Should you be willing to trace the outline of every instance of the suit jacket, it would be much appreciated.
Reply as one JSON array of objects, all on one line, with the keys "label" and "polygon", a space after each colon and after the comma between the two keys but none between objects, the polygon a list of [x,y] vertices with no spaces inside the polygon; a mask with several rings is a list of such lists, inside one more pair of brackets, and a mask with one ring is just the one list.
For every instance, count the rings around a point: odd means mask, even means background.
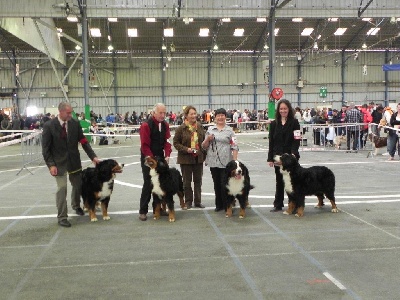
[{"label": "suit jacket", "polygon": [[52,166],[56,166],[58,170],[58,174],[62,176],[66,172],[75,172],[81,170],[82,168],[79,149],[77,144],[81,143],[82,147],[90,159],[93,160],[96,156],[90,145],[84,135],[81,127],[79,121],[72,119],[68,122],[68,133],[66,138],[62,138],[62,127],[57,117],[45,123],[44,122],[42,137],[42,153],[47,166],[50,168]]},{"label": "suit jacket", "polygon": [[191,133],[187,126],[184,123],[178,127],[175,131],[175,135],[173,139],[173,144],[178,152],[177,161],[178,164],[190,164],[203,163],[205,159],[206,152],[202,150],[201,145],[205,138],[205,131],[200,122],[197,122],[197,128],[198,140],[200,149],[198,149],[197,156],[197,161],[194,155],[187,153],[187,149],[190,148],[191,142]]},{"label": "suit jacket", "polygon": [[294,130],[300,130],[300,126],[297,119],[288,119],[285,125],[277,124],[276,120],[270,123],[269,138],[269,148],[268,157],[267,161],[272,163],[274,155],[281,155],[285,153],[293,154],[299,159],[300,157],[299,152],[300,140],[294,140]]}]

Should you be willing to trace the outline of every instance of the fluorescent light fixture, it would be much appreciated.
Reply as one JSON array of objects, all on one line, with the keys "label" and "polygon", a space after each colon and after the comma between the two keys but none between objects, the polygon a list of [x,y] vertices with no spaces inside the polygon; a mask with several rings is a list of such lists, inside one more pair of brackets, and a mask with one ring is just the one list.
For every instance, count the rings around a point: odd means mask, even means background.
[{"label": "fluorescent light fixture", "polygon": [[292,22],[302,22],[303,20],[303,18],[292,18]]},{"label": "fluorescent light fixture", "polygon": [[277,36],[279,31],[279,28],[275,28],[274,33],[275,36]]},{"label": "fluorescent light fixture", "polygon": [[267,18],[265,17],[257,17],[256,21],[259,22],[267,22]]},{"label": "fluorescent light fixture", "polygon": [[335,31],[334,35],[343,35],[347,29],[348,28],[339,28]]},{"label": "fluorescent light fixture", "polygon": [[373,18],[362,18],[362,21],[370,22],[372,19]]},{"label": "fluorescent light fixture", "polygon": [[328,22],[337,22],[338,20],[338,18],[328,18]]},{"label": "fluorescent light fixture", "polygon": [[304,28],[302,32],[301,31],[301,36],[309,36],[314,30],[314,28]]},{"label": "fluorescent light fixture", "polygon": [[137,28],[128,28],[128,37],[136,37],[138,36],[138,32]]},{"label": "fluorescent light fixture", "polygon": [[167,37],[173,37],[174,33],[174,32],[173,28],[165,28],[164,31],[164,36]]},{"label": "fluorescent light fixture", "polygon": [[375,35],[379,32],[380,28],[378,27],[374,28],[372,28],[368,31],[366,35],[368,36],[371,35]]},{"label": "fluorescent light fixture", "polygon": [[108,18],[108,21],[111,22],[118,22],[118,18]]},{"label": "fluorescent light fixture", "polygon": [[200,28],[199,35],[199,36],[206,37],[209,35],[209,28]]},{"label": "fluorescent light fixture", "polygon": [[156,22],[156,18],[152,17],[150,18],[146,18],[146,22]]},{"label": "fluorescent light fixture", "polygon": [[90,28],[90,33],[92,37],[100,37],[102,36],[99,28]]},{"label": "fluorescent light fixture", "polygon": [[165,44],[162,44],[162,45],[161,49],[164,50],[168,49],[167,48]]},{"label": "fluorescent light fixture", "polygon": [[79,51],[81,48],[78,44],[77,46],[76,44],[75,49]]},{"label": "fluorescent light fixture", "polygon": [[78,18],[76,16],[70,15],[68,17],[67,15],[67,20],[70,22],[78,22]]},{"label": "fluorescent light fixture", "polygon": [[317,40],[321,39],[322,36],[320,35],[322,34],[318,35]]},{"label": "fluorescent light fixture", "polygon": [[264,45],[264,49],[267,50],[269,49],[269,47],[267,43]]},{"label": "fluorescent light fixture", "polygon": [[367,44],[364,42],[362,45],[362,49],[366,49],[367,48]]},{"label": "fluorescent light fixture", "polygon": [[108,47],[108,50],[111,51],[115,48],[110,44]]},{"label": "fluorescent light fixture", "polygon": [[218,50],[219,48],[217,44],[214,44],[213,49],[214,50]]},{"label": "fluorescent light fixture", "polygon": [[231,22],[231,19],[229,18],[222,18],[221,21],[224,22]]},{"label": "fluorescent light fixture", "polygon": [[111,41],[111,37],[112,36],[108,35],[108,40]]},{"label": "fluorescent light fixture", "polygon": [[244,29],[242,28],[236,28],[233,35],[236,36],[243,36],[244,32]]},{"label": "fluorescent light fixture", "polygon": [[318,45],[316,41],[313,46],[313,49],[317,50],[318,49]]},{"label": "fluorescent light fixture", "polygon": [[187,26],[191,21],[192,23],[194,19],[193,18],[185,17],[183,20],[183,21]]}]

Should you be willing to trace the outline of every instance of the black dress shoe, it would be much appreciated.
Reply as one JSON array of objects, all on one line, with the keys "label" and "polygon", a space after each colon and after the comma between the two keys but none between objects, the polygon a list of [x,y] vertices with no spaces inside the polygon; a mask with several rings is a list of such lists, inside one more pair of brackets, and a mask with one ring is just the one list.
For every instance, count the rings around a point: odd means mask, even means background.
[{"label": "black dress shoe", "polygon": [[75,211],[77,215],[82,216],[85,214],[82,208],[80,207],[78,207]]},{"label": "black dress shoe", "polygon": [[196,206],[194,207],[201,208],[205,208],[205,206],[203,204],[199,203],[194,205]]},{"label": "black dress shoe", "polygon": [[274,208],[269,211],[272,212],[277,212],[282,211],[282,208],[280,207],[274,207]]},{"label": "black dress shoe", "polygon": [[71,223],[66,219],[61,219],[63,220],[59,220],[58,223],[60,226],[67,227],[71,227]]}]

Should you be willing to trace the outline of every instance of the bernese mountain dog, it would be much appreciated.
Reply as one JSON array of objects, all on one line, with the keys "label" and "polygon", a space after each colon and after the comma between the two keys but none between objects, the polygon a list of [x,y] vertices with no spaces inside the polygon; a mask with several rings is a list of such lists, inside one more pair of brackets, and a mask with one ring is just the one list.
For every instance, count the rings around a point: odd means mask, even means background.
[{"label": "bernese mountain dog", "polygon": [[305,200],[305,196],[312,195],[316,195],[318,199],[318,204],[314,207],[321,208],[324,204],[324,195],[331,201],[331,210],[334,214],[338,212],[335,202],[335,177],[333,172],[328,168],[324,166],[313,166],[309,168],[301,167],[296,157],[286,153],[280,156],[276,155],[273,160],[280,165],[280,171],[283,176],[285,186],[285,190],[289,199],[288,209],[282,213],[290,215],[296,210],[297,210],[295,217],[302,217],[304,213]]},{"label": "bernese mountain dog", "polygon": [[94,167],[87,168],[82,171],[82,187],[81,194],[84,204],[84,208],[88,210],[91,222],[95,222],[98,221],[95,211],[98,204],[100,203],[102,211],[103,220],[111,220],[107,212],[111,194],[112,194],[116,173],[121,173],[123,168],[123,164],[119,166],[118,162],[112,159],[108,159],[100,162]]},{"label": "bernese mountain dog", "polygon": [[226,207],[226,217],[232,217],[232,208],[235,204],[235,199],[239,200],[240,207],[239,218],[241,219],[245,217],[245,210],[247,206],[249,208],[248,197],[250,190],[254,188],[250,183],[250,179],[249,172],[246,166],[241,162],[237,160],[231,160],[226,166],[225,186],[226,188],[226,199],[227,203]]},{"label": "bernese mountain dog", "polygon": [[175,222],[175,215],[173,195],[177,194],[180,200],[180,205],[183,210],[185,206],[182,176],[176,168],[170,168],[164,158],[160,157],[153,157],[147,156],[145,159],[145,163],[150,169],[150,174],[153,187],[152,191],[154,203],[154,219],[157,220],[160,218],[161,210],[161,205],[166,204],[168,209],[169,222]]}]

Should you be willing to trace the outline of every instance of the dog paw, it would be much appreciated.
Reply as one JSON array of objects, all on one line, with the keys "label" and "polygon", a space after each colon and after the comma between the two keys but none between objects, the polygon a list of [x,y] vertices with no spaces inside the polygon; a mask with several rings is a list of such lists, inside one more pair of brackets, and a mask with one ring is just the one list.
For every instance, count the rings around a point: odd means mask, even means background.
[{"label": "dog paw", "polygon": [[239,219],[244,219],[244,216],[240,215],[239,214]]},{"label": "dog paw", "polygon": [[97,222],[99,220],[97,218],[93,218],[92,220],[91,218],[91,222]]},{"label": "dog paw", "polygon": [[287,211],[283,211],[284,216],[285,215],[289,215],[289,212]]},{"label": "dog paw", "polygon": [[170,222],[175,222],[175,219],[174,218],[170,218],[169,221]]},{"label": "dog paw", "polygon": [[337,213],[340,211],[336,208],[334,208],[330,211],[333,213]]},{"label": "dog paw", "polygon": [[103,219],[104,220],[108,221],[108,220],[112,219],[108,216],[104,216]]},{"label": "dog paw", "polygon": [[303,214],[296,213],[295,216],[296,217],[300,217],[298,218],[303,217]]},{"label": "dog paw", "polygon": [[324,206],[321,206],[317,204],[317,205],[314,206],[314,208],[319,208],[320,209]]}]

